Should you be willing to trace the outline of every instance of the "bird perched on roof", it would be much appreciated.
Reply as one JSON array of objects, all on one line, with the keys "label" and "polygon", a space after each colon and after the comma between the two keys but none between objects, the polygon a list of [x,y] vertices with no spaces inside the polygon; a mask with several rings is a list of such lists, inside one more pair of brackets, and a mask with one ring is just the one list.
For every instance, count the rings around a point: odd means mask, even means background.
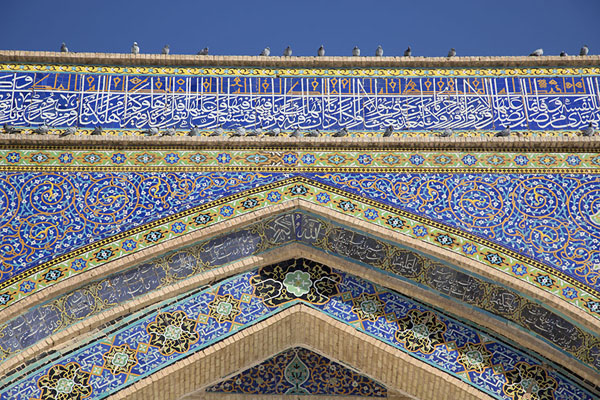
[{"label": "bird perched on roof", "polygon": [[199,127],[193,126],[188,133],[188,136],[199,136],[201,135]]},{"label": "bird perched on roof", "polygon": [[19,132],[19,129],[13,126],[6,123],[3,125],[3,129],[5,133],[10,134],[15,134]]},{"label": "bird perched on roof", "polygon": [[540,48],[535,50],[529,55],[532,56],[543,56],[543,50],[544,49]]},{"label": "bird perched on roof", "polygon": [[583,56],[587,56],[589,52],[589,49],[587,45],[584,45],[580,50],[580,54],[578,55]]},{"label": "bird perched on roof", "polygon": [[245,136],[246,134],[246,130],[244,127],[240,126],[235,129],[232,134],[232,137],[238,137]]},{"label": "bird perched on roof", "polygon": [[298,138],[303,136],[299,128],[295,129],[290,135],[290,137]]},{"label": "bird perched on roof", "polygon": [[96,136],[104,134],[103,133],[103,128],[99,125],[95,127],[91,134]]},{"label": "bird perched on roof", "polygon": [[325,50],[323,45],[321,45],[318,50],[317,55],[318,56],[320,57],[325,56]]},{"label": "bird perched on roof", "polygon": [[452,129],[448,128],[447,128],[443,130],[445,131],[440,132],[439,136],[442,137],[450,137],[454,134],[453,133]]},{"label": "bird perched on roof", "polygon": [[565,51],[561,51],[560,56],[561,57],[565,57],[569,55],[565,52]]},{"label": "bird perched on roof", "polygon": [[171,127],[166,130],[162,132],[161,132],[159,136],[162,137],[167,136],[171,136],[171,137],[176,135],[176,131],[174,127]]},{"label": "bird perched on roof", "polygon": [[34,133],[39,134],[46,134],[49,132],[49,128],[45,122],[42,125],[35,129]]},{"label": "bird perched on roof", "polygon": [[75,127],[69,127],[58,135],[60,136],[58,137],[64,137],[68,136],[73,135],[77,132],[77,128]]},{"label": "bird perched on roof", "polygon": [[411,46],[407,46],[409,47],[404,51],[404,56],[406,57],[410,57],[412,53]]},{"label": "bird perched on roof", "polygon": [[275,128],[270,130],[265,133],[265,136],[276,137],[281,133],[281,129],[279,128]]},{"label": "bird perched on roof", "polygon": [[499,132],[498,131],[495,135],[495,137],[507,137],[511,135],[511,130],[509,125],[507,125],[504,129]]},{"label": "bird perched on roof", "polygon": [[155,136],[159,134],[159,132],[158,128],[154,127],[151,127],[141,132],[146,136]]},{"label": "bird perched on roof", "polygon": [[137,42],[134,42],[131,48],[131,53],[136,55],[140,53],[139,52],[140,50]]},{"label": "bird perched on roof", "polygon": [[393,133],[394,129],[393,125],[389,125],[386,129],[383,134],[383,137],[390,137]]},{"label": "bird perched on roof", "polygon": [[356,56],[356,57],[360,56],[360,50],[358,46],[355,46],[352,51],[352,56]]},{"label": "bird perched on roof", "polygon": [[321,135],[321,133],[319,129],[314,129],[316,130],[312,130],[305,136],[310,137],[320,137]]},{"label": "bird perched on roof", "polygon": [[210,48],[206,47],[204,48],[197,53],[199,55],[208,55],[209,53],[209,49]]},{"label": "bird perched on roof", "polygon": [[377,57],[382,57],[383,55],[383,49],[381,45],[379,45],[376,50],[375,55]]},{"label": "bird perched on roof", "polygon": [[456,52],[455,48],[451,48],[448,53],[447,57],[450,58],[456,56]]},{"label": "bird perched on roof", "polygon": [[64,42],[61,45],[60,52],[64,52],[67,53],[69,52],[68,48]]},{"label": "bird perched on roof", "polygon": [[270,56],[270,47],[265,47],[260,54],[260,56]]},{"label": "bird perched on roof", "polygon": [[332,135],[334,137],[344,137],[348,135],[348,129],[345,127],[344,127]]},{"label": "bird perched on roof", "polygon": [[162,54],[165,55],[169,55],[170,51],[170,48],[168,44],[164,46],[162,50]]},{"label": "bird perched on roof", "polygon": [[589,137],[594,136],[595,132],[595,130],[593,126],[593,124],[590,120],[587,127],[581,131],[581,136]]},{"label": "bird perched on roof", "polygon": [[288,56],[292,56],[292,50],[290,46],[287,46],[283,53],[283,56],[290,57]]},{"label": "bird perched on roof", "polygon": [[249,137],[255,137],[260,135],[264,132],[263,131],[262,127],[258,127],[254,129],[248,132],[247,132],[246,136]]},{"label": "bird perched on roof", "polygon": [[224,135],[224,131],[221,124],[209,135],[209,137],[213,137],[222,136]]}]

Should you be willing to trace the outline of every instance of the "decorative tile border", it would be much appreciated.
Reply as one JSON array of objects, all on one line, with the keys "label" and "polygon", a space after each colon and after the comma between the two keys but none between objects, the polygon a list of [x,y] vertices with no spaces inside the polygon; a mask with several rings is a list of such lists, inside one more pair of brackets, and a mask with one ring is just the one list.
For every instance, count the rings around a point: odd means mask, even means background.
[{"label": "decorative tile border", "polygon": [[67,399],[88,396],[103,397],[120,390],[193,353],[208,347],[238,331],[276,314],[283,309],[302,303],[398,349],[499,399],[508,400],[522,399],[525,393],[535,393],[540,400],[593,399],[592,395],[557,370],[489,334],[398,294],[359,278],[311,261],[298,259],[263,267],[227,280],[199,293],[191,293],[177,301],[160,305],[158,310],[135,314],[100,338],[62,355],[50,362],[43,359],[23,370],[19,376],[3,382],[2,398],[46,398],[51,393],[69,393]]},{"label": "decorative tile border", "polygon": [[307,76],[330,77],[378,77],[485,77],[548,76],[559,75],[563,76],[600,75],[600,68],[592,66],[579,68],[534,68],[434,68],[430,69],[416,68],[355,68],[351,69],[289,68],[208,68],[153,66],[130,66],[68,65],[47,64],[1,63],[0,71],[11,72],[76,72],[90,74],[119,74],[142,75],[162,75],[201,76],[209,75],[216,76],[247,76],[286,77]]},{"label": "decorative tile border", "polygon": [[59,171],[78,170],[122,171],[145,170],[152,168],[171,171],[216,170],[237,170],[241,168],[257,171],[273,168],[283,172],[306,172],[317,171],[323,168],[352,168],[347,172],[380,172],[387,171],[410,172],[445,172],[459,168],[466,172],[476,172],[499,173],[520,171],[524,173],[539,173],[540,168],[545,172],[600,174],[600,153],[587,153],[479,152],[410,150],[400,151],[363,150],[293,149],[215,149],[187,150],[182,148],[167,150],[120,150],[71,149],[55,150],[33,149],[11,149],[0,152],[0,170],[12,171],[29,170],[33,167]]},{"label": "decorative tile border", "polygon": [[[421,288],[435,295],[455,299],[460,305],[475,309],[480,313],[491,314],[502,325],[513,323],[558,350],[562,357],[568,357],[588,368],[600,369],[600,358],[595,355],[600,346],[600,338],[590,331],[564,318],[552,308],[541,304],[514,290],[473,273],[465,273],[450,264],[443,263],[395,243],[373,237],[304,211],[289,211],[283,214],[275,215],[234,231],[219,235],[174,251],[84,285],[35,307],[28,308],[26,312],[0,326],[0,363],[50,336],[56,345],[56,334],[127,301],[139,299],[176,282],[199,278],[209,271],[222,268],[252,256],[272,257],[273,250],[285,245],[302,244],[315,250],[315,254],[333,255],[360,265],[360,270],[371,269]],[[479,319],[473,317],[472,322],[481,324]]]}]

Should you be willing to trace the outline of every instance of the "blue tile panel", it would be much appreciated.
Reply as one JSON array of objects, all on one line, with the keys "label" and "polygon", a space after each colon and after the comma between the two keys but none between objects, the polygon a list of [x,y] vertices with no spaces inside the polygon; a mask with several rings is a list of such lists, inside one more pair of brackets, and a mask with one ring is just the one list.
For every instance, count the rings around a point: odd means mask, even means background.
[{"label": "blue tile panel", "polygon": [[[544,174],[476,174],[454,173],[439,174],[293,173],[226,172],[218,173],[86,173],[0,173],[0,283],[45,261],[85,245],[144,224],[235,193],[299,175],[456,228],[491,241],[543,263],[596,290],[600,290],[600,181],[596,175]],[[552,285],[551,281],[540,281],[540,285]],[[49,282],[56,278],[48,275]]]},{"label": "blue tile panel", "polygon": [[598,104],[598,78],[593,76],[493,77],[407,77],[401,78],[317,77],[173,76],[30,72],[1,72],[0,77],[0,124],[9,123],[24,126],[46,124],[57,127],[73,126],[90,127],[98,125],[113,128],[175,127],[183,129],[192,127],[213,128],[222,124],[224,128],[243,127],[284,128],[336,130],[345,127],[351,130],[379,130],[392,124],[398,129],[420,130],[431,129],[498,129],[507,125],[517,129],[546,130],[577,129],[600,119],[600,108]]},{"label": "blue tile panel", "polygon": [[387,397],[387,389],[379,383],[323,356],[307,349],[296,347],[280,353],[257,365],[206,389],[207,392],[282,395],[332,395],[370,397]]},{"label": "blue tile panel", "polygon": [[351,192],[459,229],[486,239],[552,267],[578,281],[596,289],[600,289],[600,178],[594,175],[546,174],[426,174],[379,174],[318,173],[306,175],[312,179]]},{"label": "blue tile panel", "polygon": [[304,259],[290,260],[239,275],[210,288],[137,318],[132,316],[130,325],[46,364],[40,361],[32,371],[23,371],[15,382],[3,382],[0,398],[4,400],[39,398],[68,400],[83,398],[86,394],[91,399],[103,398],[184,357],[297,303],[303,303],[405,352],[468,383],[498,399],[522,399],[524,394],[533,393],[540,400],[594,399],[592,395],[555,370],[549,370],[538,360],[486,333],[403,296],[359,278]]},{"label": "blue tile panel", "polygon": [[[169,173],[104,173],[100,172],[50,173],[0,173],[0,283],[30,268],[80,247],[123,232],[143,224],[157,220],[234,193],[290,177],[286,174],[258,173],[195,173],[191,172]],[[58,277],[48,276],[48,282]]]}]

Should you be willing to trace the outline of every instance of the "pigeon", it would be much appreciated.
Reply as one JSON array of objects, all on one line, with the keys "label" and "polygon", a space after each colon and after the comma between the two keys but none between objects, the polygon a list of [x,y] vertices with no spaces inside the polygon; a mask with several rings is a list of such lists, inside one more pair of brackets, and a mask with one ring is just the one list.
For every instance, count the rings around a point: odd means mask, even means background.
[{"label": "pigeon", "polygon": [[36,129],[35,129],[34,133],[39,134],[47,134],[49,131],[49,127],[48,127],[45,122],[44,124],[40,126]]},{"label": "pigeon", "polygon": [[318,50],[317,55],[318,56],[320,57],[325,56],[325,50],[323,45],[321,45]]},{"label": "pigeon", "polygon": [[75,127],[69,127],[58,135],[60,136],[58,137],[64,137],[68,136],[73,135],[77,132],[77,128]]},{"label": "pigeon", "polygon": [[565,52],[565,51],[561,51],[560,56],[561,57],[565,57],[569,55]]},{"label": "pigeon", "polygon": [[212,137],[223,136],[224,134],[224,130],[222,129],[222,125],[220,125],[208,136]]},{"label": "pigeon", "polygon": [[511,135],[511,133],[510,126],[506,126],[502,131],[496,133],[495,136],[496,137],[507,137]]},{"label": "pigeon", "polygon": [[262,135],[263,129],[261,128],[256,128],[252,130],[247,132],[246,135],[248,137],[255,137],[260,135],[261,133]]},{"label": "pigeon", "polygon": [[406,57],[410,57],[412,53],[411,47],[409,45],[408,48],[405,50],[404,55]]},{"label": "pigeon", "polygon": [[447,128],[442,132],[440,132],[439,136],[442,137],[450,137],[454,134],[453,133],[452,129],[448,128]]},{"label": "pigeon", "polygon": [[260,56],[270,56],[270,47],[265,47],[260,54]]},{"label": "pigeon", "polygon": [[283,53],[283,56],[290,57],[288,56],[292,56],[292,50],[290,46],[287,46]]},{"label": "pigeon", "polygon": [[383,55],[383,49],[381,45],[379,45],[376,50],[375,55],[377,57],[382,57]]},{"label": "pigeon", "polygon": [[102,135],[103,131],[103,128],[100,126],[96,126],[92,132],[91,135],[98,136],[98,135]]},{"label": "pigeon", "polygon": [[170,51],[169,45],[168,44],[164,46],[162,50],[162,54],[165,55],[169,55]]},{"label": "pigeon", "polygon": [[589,122],[588,127],[587,127],[581,131],[581,136],[589,137],[594,136],[595,130],[592,122]]},{"label": "pigeon", "polygon": [[68,53],[69,52],[68,48],[64,42],[61,45],[60,52]]},{"label": "pigeon", "polygon": [[19,129],[18,129],[11,125],[5,123],[3,126],[4,132],[8,134],[15,134],[19,132]]},{"label": "pigeon", "polygon": [[155,127],[151,127],[146,130],[142,131],[142,133],[146,136],[155,136],[159,134],[159,132],[158,128]]},{"label": "pigeon", "polygon": [[195,127],[192,127],[188,133],[188,136],[201,136],[200,129],[198,127],[194,126]]},{"label": "pigeon", "polygon": [[383,135],[383,137],[390,137],[393,133],[394,129],[393,125],[391,125],[387,127]]},{"label": "pigeon", "polygon": [[301,133],[300,129],[295,129],[290,135],[290,137],[299,138],[299,137],[303,137],[302,133]]},{"label": "pigeon", "polygon": [[305,136],[310,137],[320,137],[321,133],[319,129],[316,129],[311,131]]},{"label": "pigeon", "polygon": [[209,49],[210,48],[206,47],[204,48],[197,53],[199,55],[208,55],[209,53]]},{"label": "pigeon", "polygon": [[280,128],[275,128],[270,130],[265,133],[265,136],[278,137],[281,132]]},{"label": "pigeon", "polygon": [[589,49],[587,45],[584,45],[580,50],[580,54],[578,55],[583,56],[587,56],[589,52]]},{"label": "pigeon", "polygon": [[136,55],[140,53],[139,52],[140,50],[137,42],[134,42],[131,48],[131,53]]},{"label": "pigeon", "polygon": [[236,128],[232,134],[232,136],[239,137],[244,136],[246,135],[246,131],[245,128],[240,126],[241,127]]},{"label": "pigeon", "polygon": [[451,48],[448,53],[447,57],[450,58],[456,56],[456,52],[455,48]]},{"label": "pigeon", "polygon": [[169,128],[165,131],[161,132],[160,137],[169,136],[175,136],[176,132],[175,128],[171,127],[172,128]]},{"label": "pigeon", "polygon": [[360,56],[360,50],[358,46],[355,46],[352,51],[352,55],[357,57]]},{"label": "pigeon", "polygon": [[344,137],[348,135],[348,129],[345,127],[344,127],[332,135],[334,137]]},{"label": "pigeon", "polygon": [[538,49],[537,49],[530,54],[530,56],[543,56],[543,50],[544,49],[540,48]]}]

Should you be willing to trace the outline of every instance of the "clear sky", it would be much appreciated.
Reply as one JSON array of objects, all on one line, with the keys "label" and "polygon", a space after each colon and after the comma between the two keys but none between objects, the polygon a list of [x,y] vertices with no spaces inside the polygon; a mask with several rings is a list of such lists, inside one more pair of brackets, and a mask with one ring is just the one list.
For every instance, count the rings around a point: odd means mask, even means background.
[{"label": "clear sky", "polygon": [[287,44],[291,45],[295,55],[316,55],[317,48],[323,43],[328,55],[350,55],[353,45],[359,45],[363,55],[373,55],[378,43],[383,46],[385,55],[401,55],[407,45],[412,45],[414,56],[445,56],[450,47],[456,47],[457,55],[472,56],[526,55],[542,46],[546,55],[557,55],[563,50],[576,55],[583,44],[588,44],[592,54],[600,54],[600,0],[428,0],[392,1],[354,0],[230,1],[172,0],[165,2],[133,0],[3,0],[1,6],[0,49],[58,51],[61,41],[66,42],[70,50],[78,52],[128,52],[133,41],[138,41],[142,53],[158,53],[164,44],[170,44],[172,54],[194,54],[207,45],[213,55],[258,55],[264,46],[271,46],[272,55],[280,55]]}]

